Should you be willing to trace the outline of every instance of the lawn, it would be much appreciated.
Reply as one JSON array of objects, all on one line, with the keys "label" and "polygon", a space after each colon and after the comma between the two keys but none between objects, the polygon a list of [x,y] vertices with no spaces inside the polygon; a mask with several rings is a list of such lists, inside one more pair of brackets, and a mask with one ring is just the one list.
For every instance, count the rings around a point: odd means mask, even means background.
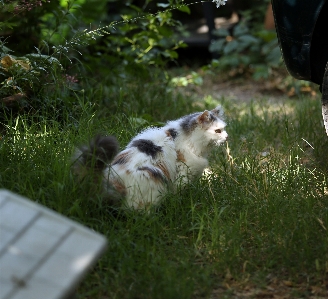
[{"label": "lawn", "polygon": [[[102,78],[98,85],[83,92],[73,92],[72,98],[77,103],[74,114],[63,109],[38,113],[33,112],[8,115],[2,122],[0,145],[0,187],[14,191],[65,215],[105,235],[109,241],[107,251],[76,291],[76,298],[244,298],[328,298],[328,207],[327,156],[328,140],[323,127],[319,94],[314,98],[303,96],[291,99],[285,96],[275,101],[264,96],[245,101],[222,96],[218,97],[205,90],[199,96],[190,85],[184,91],[161,84],[159,79],[150,83],[138,79],[116,82],[116,89],[107,89],[106,78]],[[167,195],[161,206],[149,214],[134,212],[125,213],[113,210],[96,194],[88,181],[77,182],[70,171],[71,156],[75,146],[82,143],[98,132],[116,135],[122,148],[139,131],[150,125],[161,125],[166,121],[196,111],[214,108],[219,102],[226,110],[228,142],[212,153],[210,167],[199,180],[193,181],[187,186]]]}]

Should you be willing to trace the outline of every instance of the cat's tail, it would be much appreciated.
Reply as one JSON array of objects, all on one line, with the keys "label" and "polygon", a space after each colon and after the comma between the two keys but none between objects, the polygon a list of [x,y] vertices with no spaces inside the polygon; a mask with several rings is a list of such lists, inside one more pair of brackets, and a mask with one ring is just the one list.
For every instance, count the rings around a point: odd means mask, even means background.
[{"label": "cat's tail", "polygon": [[107,167],[118,151],[119,147],[117,140],[114,136],[102,136],[98,135],[90,141],[88,145],[83,145],[77,148],[73,156],[72,166],[73,172],[82,178],[91,170],[100,173]]}]

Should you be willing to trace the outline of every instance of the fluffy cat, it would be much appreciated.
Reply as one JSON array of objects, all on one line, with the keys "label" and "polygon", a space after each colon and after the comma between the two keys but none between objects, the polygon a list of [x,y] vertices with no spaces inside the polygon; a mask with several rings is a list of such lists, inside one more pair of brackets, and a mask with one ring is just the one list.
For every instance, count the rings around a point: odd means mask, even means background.
[{"label": "fluffy cat", "polygon": [[202,172],[208,165],[207,157],[213,146],[217,146],[226,141],[228,135],[225,130],[226,124],[223,119],[223,112],[220,105],[213,110],[195,113],[183,117],[177,120],[170,121],[162,128],[148,128],[132,139],[125,149],[117,154],[118,144],[115,137],[111,136],[104,137],[98,136],[91,141],[89,145],[80,147],[75,153],[73,166],[74,170],[81,178],[93,168],[94,178],[102,181],[104,196],[108,198],[112,204],[134,209],[147,210],[152,204],[158,204],[161,198],[169,188],[173,188],[178,182],[187,183],[191,178],[201,176]]}]

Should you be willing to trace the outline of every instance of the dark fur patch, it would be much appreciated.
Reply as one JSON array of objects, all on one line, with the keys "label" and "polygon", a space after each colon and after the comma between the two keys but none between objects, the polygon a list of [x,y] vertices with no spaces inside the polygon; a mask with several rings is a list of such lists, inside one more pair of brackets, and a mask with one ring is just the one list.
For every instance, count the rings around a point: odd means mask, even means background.
[{"label": "dark fur patch", "polygon": [[200,115],[198,114],[200,113],[196,113],[192,114],[185,116],[182,120],[180,125],[183,131],[188,134],[192,132],[197,126],[197,120],[196,116]]},{"label": "dark fur patch", "polygon": [[151,206],[151,202],[147,202],[139,201],[138,204],[137,208],[139,209],[143,209],[148,210]]},{"label": "dark fur patch", "polygon": [[119,146],[117,141],[114,136],[97,136],[92,140],[90,141],[89,146],[79,147],[82,152],[82,156],[81,157],[84,164],[88,167],[93,167],[97,170],[101,170],[104,169],[117,153]]},{"label": "dark fur patch", "polygon": [[146,171],[154,181],[157,181],[166,182],[166,178],[163,175],[161,171],[155,168],[153,168],[145,166],[146,167],[140,167],[136,170],[142,171]]},{"label": "dark fur patch", "polygon": [[174,128],[171,128],[166,131],[167,135],[171,136],[173,139],[174,140],[178,135],[177,129],[176,131]]},{"label": "dark fur patch", "polygon": [[120,165],[128,163],[130,159],[129,153],[127,152],[123,153],[121,153],[115,157],[116,158],[112,161],[111,165],[115,165],[119,164]]},{"label": "dark fur patch", "polygon": [[148,155],[152,157],[153,158],[155,158],[158,153],[161,152],[162,152],[162,147],[160,146],[155,145],[152,141],[144,139],[140,139],[133,141],[132,144],[133,147],[137,147],[139,151]]},{"label": "dark fur patch", "polygon": [[210,121],[213,122],[217,119],[216,118],[213,114],[214,113],[210,113]]}]

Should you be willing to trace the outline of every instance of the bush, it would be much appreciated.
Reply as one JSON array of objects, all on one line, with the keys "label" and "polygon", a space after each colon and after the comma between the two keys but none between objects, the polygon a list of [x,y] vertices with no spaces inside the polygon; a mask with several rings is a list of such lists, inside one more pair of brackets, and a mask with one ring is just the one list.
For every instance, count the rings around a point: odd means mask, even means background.
[{"label": "bush", "polygon": [[224,28],[215,31],[215,35],[219,38],[210,46],[210,51],[220,55],[220,61],[214,61],[213,64],[224,70],[230,70],[232,69],[240,73],[251,72],[251,73],[255,79],[268,78],[273,68],[276,68],[282,65],[282,60],[277,38],[276,33],[272,31],[265,30],[256,26],[251,27],[247,21],[247,18],[239,23],[230,31]]},{"label": "bush", "polygon": [[[0,23],[0,28],[4,33],[0,45],[0,81],[2,82],[0,90],[0,98],[6,108],[10,107],[12,103],[18,103],[20,107],[33,107],[37,109],[54,105],[62,105],[65,101],[59,99],[91,85],[85,78],[91,77],[92,71],[99,62],[103,65],[108,65],[109,70],[119,69],[122,73],[133,70],[137,64],[139,69],[151,66],[162,67],[167,61],[177,58],[176,49],[184,45],[173,38],[173,27],[179,26],[179,22],[173,20],[171,11],[160,11],[155,14],[146,13],[147,5],[153,1],[146,1],[144,7],[140,9],[129,1],[123,4],[117,0],[110,0],[109,4],[115,4],[117,10],[112,14],[107,11],[111,6],[106,2],[99,0],[91,0],[61,1],[59,5],[56,1],[11,1],[0,2],[7,19]],[[161,3],[157,3],[158,10],[168,6]],[[105,22],[110,25],[99,26],[100,22]],[[175,6],[180,1],[171,1]],[[72,106],[73,103],[65,103]],[[25,39],[29,41],[24,44]],[[124,19],[119,19],[119,15]]]}]

